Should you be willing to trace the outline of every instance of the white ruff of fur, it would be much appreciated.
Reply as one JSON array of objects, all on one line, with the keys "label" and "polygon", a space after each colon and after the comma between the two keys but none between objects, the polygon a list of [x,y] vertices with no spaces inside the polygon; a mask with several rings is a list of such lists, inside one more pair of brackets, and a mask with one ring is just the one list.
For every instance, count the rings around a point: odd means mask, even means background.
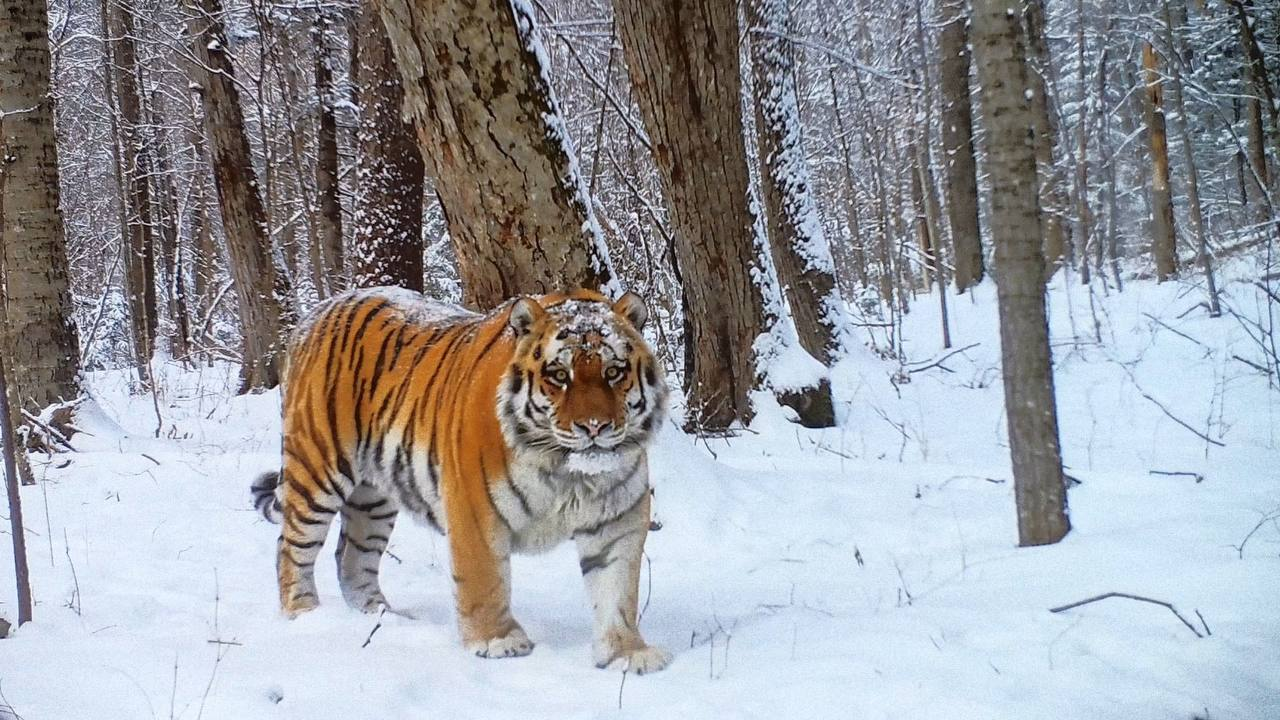
[{"label": "white ruff of fur", "polygon": [[596,476],[618,474],[625,470],[628,457],[623,453],[612,451],[592,451],[588,452],[572,452],[567,454],[562,469],[571,473],[582,475]]}]

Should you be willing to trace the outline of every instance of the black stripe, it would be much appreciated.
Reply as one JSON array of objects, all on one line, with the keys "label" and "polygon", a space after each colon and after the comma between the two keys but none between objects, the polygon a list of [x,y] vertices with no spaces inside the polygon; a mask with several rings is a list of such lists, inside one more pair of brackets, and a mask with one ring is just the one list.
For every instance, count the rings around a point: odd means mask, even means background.
[{"label": "black stripe", "polygon": [[645,489],[629,507],[613,516],[602,519],[592,525],[580,528],[574,531],[571,536],[575,538],[582,535],[593,535],[597,533],[606,526],[620,518],[628,514],[639,505],[649,491]]}]

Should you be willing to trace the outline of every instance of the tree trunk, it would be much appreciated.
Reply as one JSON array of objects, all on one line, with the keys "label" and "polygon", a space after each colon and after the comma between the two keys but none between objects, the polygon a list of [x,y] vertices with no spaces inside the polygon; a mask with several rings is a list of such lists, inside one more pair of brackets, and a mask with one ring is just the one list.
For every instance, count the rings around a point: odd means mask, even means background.
[{"label": "tree trunk", "polygon": [[835,116],[842,153],[846,195],[846,213],[849,232],[849,247],[852,269],[859,289],[869,287],[868,258],[858,211],[857,187],[854,179],[853,160],[841,107],[840,97],[833,72],[828,72],[833,101],[833,112]]},{"label": "tree trunk", "polygon": [[321,298],[340,291],[345,287],[345,261],[343,243],[342,216],[339,192],[337,130],[332,63],[332,49],[329,37],[332,32],[332,10],[321,8],[312,32],[315,55],[315,90],[318,106],[317,141],[317,159],[315,169],[315,179],[318,202],[317,230],[321,259],[323,287],[316,287]]},{"label": "tree trunk", "polygon": [[969,16],[966,0],[943,0],[939,6],[943,28],[939,36],[942,144],[946,161],[947,215],[950,226],[954,256],[954,280],[957,291],[962,292],[982,281],[985,272],[979,225],[977,178],[973,146],[972,113],[969,82],[970,66],[967,25]]},{"label": "tree trunk", "polygon": [[1280,108],[1276,107],[1275,97],[1266,73],[1266,64],[1254,32],[1255,19],[1250,12],[1252,3],[1248,0],[1226,0],[1237,17],[1243,61],[1243,80],[1247,123],[1248,159],[1253,175],[1246,174],[1245,186],[1254,209],[1254,215],[1259,224],[1276,221],[1272,216],[1274,210],[1267,201],[1271,181],[1266,156],[1266,131],[1263,118],[1264,107],[1269,117],[1276,146],[1277,159],[1280,159]]},{"label": "tree trunk", "polygon": [[417,128],[420,147],[440,197],[457,254],[467,305],[486,310],[519,293],[536,294],[569,287],[597,288],[612,285],[613,277],[605,248],[577,167],[573,149],[541,59],[543,52],[526,5],[503,0],[377,0],[402,79],[407,112]]},{"label": "tree trunk", "polygon": [[1221,311],[1212,262],[1208,248],[1199,188],[1199,177],[1184,99],[1182,77],[1184,56],[1178,51],[1182,44],[1180,34],[1175,28],[1169,0],[1162,0],[1166,43],[1173,60],[1170,64],[1170,100],[1175,112],[1175,127],[1181,142],[1188,202],[1188,215],[1196,244],[1197,259],[1206,278],[1210,316],[1217,317],[1221,315]]},{"label": "tree trunk", "polygon": [[1157,57],[1154,49],[1150,43],[1144,43],[1143,60],[1146,89],[1146,119],[1152,164],[1151,196],[1152,200],[1152,250],[1156,266],[1157,279],[1161,282],[1172,278],[1177,271],[1174,218],[1170,188],[1170,179],[1162,82],[1157,65]]},{"label": "tree trunk", "polygon": [[424,164],[412,130],[401,118],[404,92],[381,17],[368,0],[360,7],[357,82],[359,90],[360,124],[358,134],[357,196],[354,247],[354,279],[357,286],[397,285],[419,291],[423,290],[423,257],[422,224],[424,181]]},{"label": "tree trunk", "polygon": [[278,293],[279,280],[267,234],[266,217],[253,168],[232,66],[227,50],[220,0],[198,0],[189,27],[199,65],[199,82],[203,96],[205,126],[244,338],[241,371],[241,391],[274,387],[279,381],[278,357],[282,344],[282,298],[290,295]]},{"label": "tree trunk", "polygon": [[767,234],[773,261],[803,349],[828,367],[844,351],[841,333],[847,329],[843,303],[836,285],[831,249],[823,235],[804,150],[795,80],[795,60],[788,34],[791,29],[790,15],[786,0],[748,0],[746,4],[751,43],[755,116]]},{"label": "tree trunk", "polygon": [[713,429],[724,428],[737,421],[748,422],[753,414],[748,397],[757,380],[754,345],[767,326],[763,295],[758,279],[761,249],[753,240],[753,216],[748,204],[749,178],[743,134],[737,12],[735,2],[686,3],[679,0],[619,0],[614,7],[631,81],[650,140],[668,204],[677,245],[677,264],[683,279],[688,362],[685,384],[691,424]]},{"label": "tree trunk", "polygon": [[134,39],[135,29],[132,9],[122,2],[104,2],[108,38],[107,56],[119,110],[120,176],[125,199],[126,227],[122,229],[125,240],[125,278],[135,356],[140,381],[145,384],[151,383],[150,361],[153,357],[158,319],[155,274],[155,244],[150,185],[150,143],[143,131],[142,104]]},{"label": "tree trunk", "polygon": [[12,409],[16,421],[24,410],[37,411],[60,400],[70,400],[78,395],[79,345],[73,322],[63,221],[59,206],[58,162],[50,90],[50,59],[46,0],[9,0],[0,6],[0,114],[8,114],[3,121],[4,166],[8,178],[3,193],[4,223],[0,230],[0,260],[8,318],[3,348],[9,362],[12,396],[19,399]]},{"label": "tree trunk", "polygon": [[1066,493],[1060,455],[1052,367],[1045,308],[1043,280],[1045,265],[1037,195],[1035,151],[1028,139],[1037,122],[1035,105],[1027,103],[1024,94],[1030,80],[1023,32],[1018,17],[1019,0],[974,0],[973,44],[981,92],[982,113],[987,131],[988,169],[993,190],[990,223],[994,242],[1001,335],[1003,379],[1021,546],[1057,543],[1071,528],[1066,511]]},{"label": "tree trunk", "polygon": [[1048,47],[1044,34],[1045,17],[1044,0],[1026,0],[1025,6],[1026,40],[1030,49],[1031,71],[1028,77],[1033,118],[1033,129],[1042,209],[1041,216],[1044,235],[1047,280],[1064,260],[1068,247],[1068,240],[1063,218],[1068,206],[1061,175],[1057,165],[1055,147],[1059,133],[1058,125],[1049,105],[1047,78],[1052,69]]},{"label": "tree trunk", "polygon": [[1076,226],[1074,238],[1081,282],[1087,286],[1091,281],[1089,244],[1093,225],[1093,220],[1088,200],[1088,108],[1089,102],[1085,62],[1085,15],[1084,0],[1077,0],[1077,85],[1080,93],[1077,114],[1075,170],[1075,204]]}]

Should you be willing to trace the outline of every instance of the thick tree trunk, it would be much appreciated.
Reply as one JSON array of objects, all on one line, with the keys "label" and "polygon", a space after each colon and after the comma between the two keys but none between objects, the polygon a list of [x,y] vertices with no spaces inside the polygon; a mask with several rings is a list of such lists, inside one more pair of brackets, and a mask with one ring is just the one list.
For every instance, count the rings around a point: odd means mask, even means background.
[{"label": "thick tree trunk", "polygon": [[516,294],[545,292],[570,287],[598,288],[612,284],[612,272],[551,86],[533,21],[524,4],[502,0],[377,0],[402,79],[407,113],[416,125],[421,151],[436,185],[457,255],[464,286],[464,302],[485,310]]},{"label": "thick tree trunk", "polygon": [[0,113],[3,117],[4,172],[8,177],[3,191],[4,219],[0,232],[0,258],[8,320],[2,349],[7,354],[11,396],[18,399],[12,410],[16,422],[23,410],[37,411],[60,400],[71,400],[79,394],[77,377],[80,353],[72,316],[63,221],[59,206],[58,164],[50,89],[50,62],[46,0],[10,0],[0,5]]},{"label": "thick tree trunk", "polygon": [[795,80],[795,60],[788,34],[791,26],[786,0],[748,0],[746,4],[751,46],[754,103],[763,196],[769,245],[774,263],[802,348],[827,366],[843,352],[842,332],[847,328],[843,303],[836,285],[834,261],[819,218],[804,150]]},{"label": "thick tree trunk", "polygon": [[275,386],[279,382],[278,355],[282,346],[282,299],[290,295],[277,292],[280,279],[273,259],[266,227],[266,217],[253,168],[232,66],[227,50],[220,0],[198,0],[190,27],[196,56],[200,61],[199,83],[202,91],[206,132],[244,337],[241,373],[242,391]]},{"label": "thick tree trunk", "polygon": [[752,418],[749,393],[757,384],[755,342],[767,327],[762,289],[753,272],[760,273],[759,249],[753,239],[753,216],[748,204],[749,181],[742,121],[737,7],[734,3],[717,0],[687,3],[680,0],[619,0],[614,6],[628,70],[661,177],[676,239],[677,263],[683,279],[688,370],[685,381],[691,423],[715,429]]},{"label": "thick tree trunk", "polygon": [[1158,68],[1155,50],[1150,43],[1144,43],[1143,60],[1146,89],[1146,119],[1152,164],[1151,196],[1152,200],[1152,251],[1156,266],[1157,279],[1162,282],[1173,277],[1177,270],[1174,218],[1171,195],[1165,116],[1163,105],[1163,82]]},{"label": "thick tree trunk", "polygon": [[155,265],[155,225],[153,221],[150,181],[150,143],[143,130],[142,105],[134,39],[135,29],[132,9],[122,2],[104,1],[104,12],[109,38],[107,57],[119,110],[120,176],[125,199],[126,227],[122,229],[125,240],[125,279],[136,363],[141,383],[151,383],[150,362],[153,356],[158,322]]},{"label": "thick tree trunk", "polygon": [[1027,46],[1018,17],[1019,0],[974,0],[973,44],[981,92],[982,114],[987,128],[988,162],[992,194],[991,227],[994,246],[1001,334],[1003,380],[1021,546],[1057,543],[1071,528],[1066,511],[1066,493],[1060,455],[1052,367],[1045,308],[1043,281],[1045,266],[1037,195],[1035,151],[1028,139],[1036,122],[1034,105],[1027,104],[1024,94],[1030,80],[1026,59]]},{"label": "thick tree trunk", "polygon": [[969,82],[970,64],[967,27],[969,13],[966,0],[943,0],[939,6],[943,28],[939,38],[942,143],[946,162],[947,214],[950,226],[954,256],[954,283],[960,293],[981,281],[985,272],[979,225],[977,178],[973,146],[972,113]]},{"label": "thick tree trunk", "polygon": [[330,9],[320,9],[312,33],[315,56],[315,91],[318,104],[318,120],[316,132],[317,158],[315,169],[315,180],[318,204],[317,233],[321,258],[323,287],[316,287],[321,297],[339,292],[345,287],[345,258],[343,244],[342,217],[339,193],[337,127],[335,109],[335,90],[333,82],[331,34],[333,25]]},{"label": "thick tree trunk", "polygon": [[422,224],[424,181],[424,163],[411,127],[402,120],[403,88],[381,17],[367,0],[361,8],[358,26],[357,81],[361,114],[357,140],[358,150],[356,216],[353,259],[355,284],[359,286],[396,285],[419,291],[423,290],[423,255]]},{"label": "thick tree trunk", "polygon": [[1040,192],[1042,225],[1044,233],[1044,254],[1046,261],[1046,279],[1052,275],[1063,261],[1068,250],[1068,239],[1063,217],[1067,209],[1067,200],[1060,171],[1057,165],[1055,149],[1059,134],[1058,125],[1049,105],[1047,77],[1052,70],[1048,46],[1044,34],[1045,19],[1044,0],[1025,0],[1026,40],[1033,66],[1028,77],[1033,119],[1033,126]]}]

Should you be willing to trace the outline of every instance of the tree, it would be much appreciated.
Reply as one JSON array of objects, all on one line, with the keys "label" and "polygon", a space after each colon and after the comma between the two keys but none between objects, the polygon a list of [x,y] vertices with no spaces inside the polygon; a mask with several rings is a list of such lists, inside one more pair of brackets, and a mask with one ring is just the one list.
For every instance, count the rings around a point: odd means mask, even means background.
[{"label": "tree", "polygon": [[1037,121],[1035,103],[1028,103],[1024,94],[1029,82],[1026,39],[1018,16],[1019,0],[974,0],[973,46],[978,68],[982,112],[988,136],[988,167],[992,189],[991,222],[1001,333],[1003,380],[1021,546],[1058,542],[1071,528],[1066,511],[1066,493],[1060,455],[1053,377],[1043,287],[1045,265],[1037,191],[1035,150],[1029,140]]},{"label": "tree", "polygon": [[204,108],[205,134],[207,138],[243,332],[243,355],[241,367],[241,391],[272,387],[279,382],[278,354],[281,350],[283,326],[282,299],[292,295],[282,290],[267,234],[266,217],[253,167],[224,27],[220,0],[188,0],[192,14],[188,22],[196,57],[200,60],[197,70]]},{"label": "tree", "polygon": [[0,115],[3,119],[4,171],[8,178],[3,191],[4,223],[0,230],[0,269],[3,273],[3,301],[9,311],[3,346],[13,387],[11,396],[19,400],[12,409],[16,422],[23,410],[36,411],[61,400],[69,400],[78,395],[79,343],[71,318],[72,309],[63,221],[59,205],[59,171],[50,92],[50,58],[46,0],[9,0],[0,6]]},{"label": "tree", "polygon": [[150,363],[154,350],[157,322],[157,302],[155,278],[155,244],[150,185],[150,149],[148,139],[144,136],[138,66],[136,56],[133,10],[123,1],[103,0],[104,28],[108,38],[105,44],[108,70],[108,100],[118,106],[119,121],[112,120],[117,134],[120,190],[122,194],[125,224],[122,230],[125,241],[125,279],[135,356],[140,382],[151,383]]},{"label": "tree", "polygon": [[1044,0],[1026,0],[1023,8],[1026,31],[1026,39],[1034,69],[1028,76],[1033,111],[1035,147],[1037,161],[1044,236],[1044,254],[1047,261],[1046,279],[1056,270],[1068,251],[1067,232],[1061,217],[1068,209],[1061,174],[1057,165],[1055,147],[1059,134],[1058,124],[1050,107],[1048,78],[1053,69],[1045,34],[1045,15]]},{"label": "tree", "polygon": [[1163,82],[1158,66],[1158,59],[1153,47],[1148,41],[1143,48],[1143,61],[1145,80],[1147,132],[1151,154],[1152,168],[1151,196],[1152,210],[1151,234],[1152,238],[1152,250],[1156,265],[1157,280],[1164,281],[1174,276],[1177,271],[1174,219],[1170,187],[1170,176],[1163,94]]},{"label": "tree", "polygon": [[972,111],[970,100],[970,55],[968,47],[968,8],[965,0],[944,0],[938,5],[943,28],[939,38],[942,143],[946,169],[945,177],[947,216],[950,225],[954,258],[954,281],[957,290],[961,292],[982,281],[985,272],[979,225],[977,178],[973,146]]},{"label": "tree", "polygon": [[356,286],[397,285],[419,291],[423,290],[423,265],[422,222],[424,179],[424,164],[411,127],[401,119],[400,109],[403,103],[403,91],[400,78],[382,20],[376,9],[367,1],[362,5],[358,25],[357,78],[360,119],[358,135],[356,220],[354,238],[354,278]]},{"label": "tree", "polygon": [[761,182],[771,254],[803,349],[828,366],[844,348],[840,335],[846,328],[843,305],[835,280],[832,252],[823,234],[804,151],[795,78],[795,61],[792,47],[790,10],[785,0],[747,0],[747,17],[751,32],[751,52],[754,83],[753,94],[761,169]]},{"label": "tree", "polygon": [[676,263],[683,281],[686,348],[684,382],[692,424],[711,429],[725,428],[737,421],[748,422],[753,414],[748,395],[757,384],[756,340],[768,327],[760,282],[762,249],[754,241],[754,216],[748,204],[749,177],[743,136],[737,15],[735,3],[717,2],[696,6],[676,0],[619,0],[614,6],[628,70],[662,183],[674,230]]},{"label": "tree", "polygon": [[343,290],[345,259],[343,244],[342,215],[339,194],[337,124],[335,109],[335,90],[333,82],[332,51],[329,40],[334,22],[332,9],[322,7],[317,10],[317,17],[311,31],[315,53],[314,64],[315,92],[318,105],[317,146],[317,159],[315,167],[315,183],[318,200],[318,249],[323,273],[317,280],[317,292],[321,297]]},{"label": "tree", "polygon": [[499,0],[377,0],[403,82],[406,111],[416,126],[421,150],[447,218],[450,237],[456,248],[466,304],[486,310],[517,294],[536,294],[567,287],[600,288],[612,284],[613,276],[587,193],[578,172],[572,145],[552,91],[532,19],[525,4]]}]

